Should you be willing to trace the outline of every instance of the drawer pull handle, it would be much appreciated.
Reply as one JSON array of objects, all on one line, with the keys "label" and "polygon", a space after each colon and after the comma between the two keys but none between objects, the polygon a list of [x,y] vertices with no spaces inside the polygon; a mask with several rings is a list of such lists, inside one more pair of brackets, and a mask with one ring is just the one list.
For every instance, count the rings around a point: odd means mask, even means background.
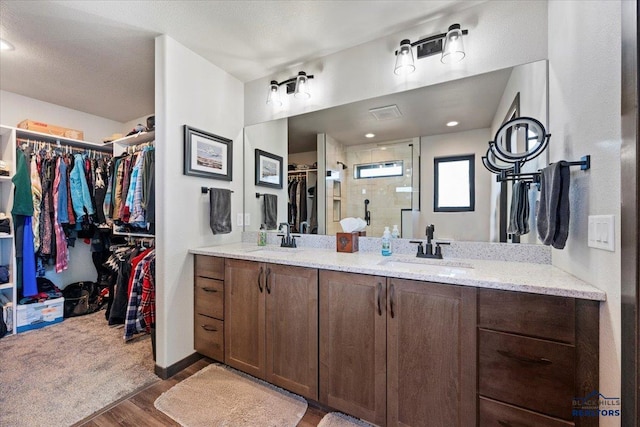
[{"label": "drawer pull handle", "polygon": [[378,282],[377,287],[377,307],[378,315],[380,316],[382,315],[381,304],[381,300],[382,286],[380,282]]},{"label": "drawer pull handle", "polygon": [[214,288],[210,287],[202,287],[203,291],[208,292],[214,293],[219,291],[218,290]]},{"label": "drawer pull handle", "polygon": [[201,326],[205,331],[212,332],[217,332],[218,330],[214,326],[208,325],[201,325]]},{"label": "drawer pull handle", "polygon": [[500,420],[498,420],[498,424],[503,427],[513,427],[511,423],[506,421]]},{"label": "drawer pull handle", "polygon": [[269,280],[269,277],[271,272],[270,267],[267,267],[266,273],[265,284],[266,289],[268,294],[271,294],[271,288]]},{"label": "drawer pull handle", "polygon": [[263,293],[263,289],[262,285],[261,280],[263,273],[263,267],[260,267],[260,270],[258,278],[258,285],[260,293]]},{"label": "drawer pull handle", "polygon": [[552,363],[552,361],[548,359],[544,358],[530,358],[516,355],[508,351],[501,350],[497,350],[498,353],[503,356],[509,358],[520,361],[525,363],[536,364],[548,365]]},{"label": "drawer pull handle", "polygon": [[391,284],[390,287],[390,314],[391,318],[394,318],[395,317],[394,306],[395,288],[393,284]]}]

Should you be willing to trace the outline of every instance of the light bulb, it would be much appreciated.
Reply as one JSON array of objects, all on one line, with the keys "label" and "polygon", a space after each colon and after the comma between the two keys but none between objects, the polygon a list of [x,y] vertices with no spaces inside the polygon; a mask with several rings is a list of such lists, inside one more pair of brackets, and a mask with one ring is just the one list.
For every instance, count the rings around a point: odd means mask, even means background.
[{"label": "light bulb", "polygon": [[404,75],[412,73],[415,69],[414,60],[411,45],[409,39],[403,39],[400,44],[400,48],[397,53],[396,57],[396,61],[394,71],[395,75]]},{"label": "light bulb", "polygon": [[295,97],[299,99],[309,99],[311,96],[309,88],[307,74],[302,71],[297,74],[296,83],[294,94]]},{"label": "light bulb", "polygon": [[441,62],[446,64],[451,63],[455,63],[461,61],[465,56],[462,37],[462,32],[459,24],[454,24],[449,27],[449,30],[446,35],[443,42],[444,43],[442,56],[441,58]]},{"label": "light bulb", "polygon": [[267,100],[267,104],[275,107],[279,107],[282,106],[282,102],[280,97],[279,88],[277,81],[273,80],[270,83],[270,85]]}]

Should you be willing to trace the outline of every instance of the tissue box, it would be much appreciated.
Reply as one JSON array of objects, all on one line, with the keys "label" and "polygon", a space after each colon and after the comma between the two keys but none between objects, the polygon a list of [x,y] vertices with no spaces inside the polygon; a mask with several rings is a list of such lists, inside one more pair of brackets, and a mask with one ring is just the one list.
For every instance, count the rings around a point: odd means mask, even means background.
[{"label": "tissue box", "polygon": [[342,232],[336,233],[337,252],[345,252],[352,253],[358,251],[358,246],[359,232],[354,232],[348,233]]}]

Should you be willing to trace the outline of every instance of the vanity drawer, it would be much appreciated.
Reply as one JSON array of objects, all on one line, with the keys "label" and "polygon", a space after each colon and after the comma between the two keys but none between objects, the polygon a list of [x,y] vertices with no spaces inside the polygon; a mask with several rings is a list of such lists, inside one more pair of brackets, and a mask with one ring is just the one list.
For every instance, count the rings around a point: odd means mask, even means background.
[{"label": "vanity drawer", "polygon": [[197,352],[218,361],[224,362],[224,322],[220,320],[207,316],[199,314],[195,314],[194,321],[194,347]]},{"label": "vanity drawer", "polygon": [[478,293],[478,327],[563,342],[574,344],[575,340],[575,300],[571,298],[504,291],[485,289],[480,289]]},{"label": "vanity drawer", "polygon": [[224,280],[224,258],[215,257],[211,256],[195,255],[195,275],[198,276],[221,280]]},{"label": "vanity drawer", "polygon": [[575,348],[569,345],[504,333],[489,331],[480,329],[478,336],[478,346],[479,393],[484,396],[556,417],[568,420],[572,419],[572,401],[575,382]]},{"label": "vanity drawer", "polygon": [[202,314],[219,319],[224,319],[224,282],[217,280],[200,277],[195,277],[195,284],[194,294],[195,306],[195,314]]},{"label": "vanity drawer", "polygon": [[550,417],[489,399],[480,397],[479,402],[479,427],[571,427],[575,425],[573,422],[566,421]]}]

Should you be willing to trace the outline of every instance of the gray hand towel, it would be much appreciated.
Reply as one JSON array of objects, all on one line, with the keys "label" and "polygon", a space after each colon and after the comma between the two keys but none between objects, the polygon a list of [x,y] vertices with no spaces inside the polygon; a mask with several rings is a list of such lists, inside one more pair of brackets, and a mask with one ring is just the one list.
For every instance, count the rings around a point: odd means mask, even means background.
[{"label": "gray hand towel", "polygon": [[269,194],[264,194],[263,199],[264,197],[263,206],[263,211],[264,223],[267,230],[272,230],[277,228],[277,206],[278,202],[277,199],[277,195]]},{"label": "gray hand towel", "polygon": [[570,214],[569,199],[569,192],[570,178],[569,169],[566,162],[562,161],[557,163],[552,164],[541,171],[541,191],[537,214],[536,216],[538,235],[544,245],[552,245],[555,249],[563,249],[565,245],[568,235]]},{"label": "gray hand towel", "polygon": [[513,183],[512,191],[512,195],[510,211],[510,221],[508,231],[510,233],[518,236],[527,234],[530,230],[529,225],[529,196],[527,183],[524,181],[517,181]]},{"label": "gray hand towel", "polygon": [[231,190],[225,189],[211,188],[209,189],[210,199],[210,227],[214,235],[221,234],[227,234],[232,231],[231,214]]}]

